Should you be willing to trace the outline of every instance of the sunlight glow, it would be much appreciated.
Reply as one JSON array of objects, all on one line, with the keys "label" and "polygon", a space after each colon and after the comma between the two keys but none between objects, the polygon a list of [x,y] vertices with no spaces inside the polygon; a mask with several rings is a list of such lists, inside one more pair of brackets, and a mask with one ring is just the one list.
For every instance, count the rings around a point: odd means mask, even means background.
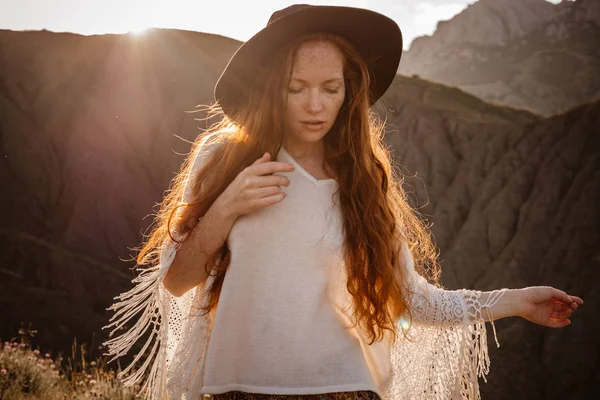
[{"label": "sunlight glow", "polygon": [[151,28],[152,27],[146,26],[142,26],[144,27],[140,27],[128,30],[128,33],[138,36],[143,34]]},{"label": "sunlight glow", "polygon": [[[290,5],[292,0],[263,0],[256,2],[237,0],[208,1],[194,0],[86,0],[22,0],[16,1],[0,0],[0,29],[19,30],[34,30],[45,29],[57,32],[74,32],[85,35],[130,33],[136,35],[142,35],[151,27],[158,27],[166,29],[179,29],[220,34],[239,40],[245,41],[265,26],[270,16],[274,11]],[[408,48],[413,38],[421,35],[433,33],[439,20],[446,20],[478,0],[424,0],[417,2],[413,0],[310,0],[312,5],[340,5],[367,8],[383,13],[398,22],[402,29],[404,37],[404,47]],[[545,0],[556,4],[562,0]]]},{"label": "sunlight glow", "polygon": [[404,316],[403,315],[400,319],[400,323],[403,329],[405,330],[409,329],[410,325],[410,320]]}]

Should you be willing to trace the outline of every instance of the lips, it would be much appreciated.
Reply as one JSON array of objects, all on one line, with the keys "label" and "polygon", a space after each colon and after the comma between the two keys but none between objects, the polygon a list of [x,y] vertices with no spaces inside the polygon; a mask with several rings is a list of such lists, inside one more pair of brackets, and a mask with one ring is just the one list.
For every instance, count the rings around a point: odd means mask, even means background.
[{"label": "lips", "polygon": [[304,129],[311,131],[319,131],[324,127],[325,123],[324,121],[301,121],[301,123],[304,127]]}]

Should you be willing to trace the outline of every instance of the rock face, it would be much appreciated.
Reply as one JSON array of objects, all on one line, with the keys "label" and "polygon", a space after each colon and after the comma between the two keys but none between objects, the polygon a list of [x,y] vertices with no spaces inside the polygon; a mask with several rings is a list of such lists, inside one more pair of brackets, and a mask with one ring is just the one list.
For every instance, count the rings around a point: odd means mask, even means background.
[{"label": "rock face", "polygon": [[403,56],[398,72],[409,75],[415,74],[424,78],[457,87],[489,102],[527,109],[545,116],[565,111],[583,103],[600,98],[600,47],[596,44],[600,38],[600,3],[590,0],[568,1],[555,5],[543,0],[479,0],[450,20],[440,22],[434,34],[414,39],[410,49]]},{"label": "rock face", "polygon": [[411,45],[411,49],[417,53],[424,52],[430,52],[432,48],[438,51],[449,45],[458,45],[468,43],[477,46],[505,46],[515,39],[520,38],[542,26],[555,17],[555,6],[544,0],[480,0],[469,6],[450,21],[439,21],[435,34],[431,37],[423,37],[416,39]]},{"label": "rock face", "polygon": [[82,341],[92,342],[92,334],[106,321],[106,307],[119,290],[129,287],[135,263],[129,262],[136,253],[133,249],[141,243],[143,230],[150,225],[154,205],[159,202],[170,181],[178,170],[189,145],[204,125],[194,120],[200,114],[189,114],[197,105],[211,102],[214,84],[230,56],[240,43],[228,38],[183,31],[149,31],[144,36],[110,35],[88,37],[64,33],[0,31],[0,89],[1,135],[0,179],[3,194],[0,198],[1,225],[0,304],[3,310],[0,331],[2,339],[15,334],[21,320],[31,320],[38,327],[41,344],[68,349],[75,335]]},{"label": "rock face", "polygon": [[[105,311],[117,294],[130,287],[135,250],[152,221],[149,217],[181,163],[203,123],[194,120],[203,114],[186,114],[198,104],[210,104],[215,81],[239,43],[222,37],[191,32],[156,30],[139,37],[112,35],[86,37],[46,32],[0,32],[0,181],[3,189],[0,198],[0,309],[0,338],[14,336],[22,320],[40,331],[36,341],[46,348],[69,349],[74,336],[95,350],[107,333],[99,330],[112,314]],[[516,317],[496,321],[501,349],[490,340],[491,371],[486,385],[482,383],[482,398],[573,399],[598,397],[598,355],[595,351],[600,325],[597,318],[600,250],[600,102],[591,103],[547,119],[528,112],[492,105],[456,89],[416,78],[399,77],[375,108],[390,124],[386,138],[399,168],[406,176],[404,185],[414,206],[427,218],[441,253],[444,284],[450,289],[465,287],[484,290],[532,285],[551,285],[581,296],[586,303],[569,328],[552,331]]]},{"label": "rock face", "polygon": [[[464,287],[486,290],[504,287],[515,288],[545,284],[583,295],[587,303],[581,319],[565,330],[553,330],[534,325],[520,318],[508,318],[496,322],[501,348],[497,349],[492,338],[489,341],[492,365],[488,383],[482,385],[482,399],[526,398],[531,399],[585,399],[598,397],[600,391],[593,382],[600,378],[600,372],[595,365],[598,359],[587,350],[597,342],[600,324],[591,314],[600,300],[596,287],[599,277],[600,245],[600,102],[579,107],[564,114],[546,119],[537,119],[477,101],[464,93],[425,81],[398,76],[383,100],[392,128],[386,140],[395,152],[396,160],[406,175],[405,188],[414,204],[433,225],[431,229],[441,252],[444,285],[453,289]],[[585,370],[585,377],[574,370]]]}]

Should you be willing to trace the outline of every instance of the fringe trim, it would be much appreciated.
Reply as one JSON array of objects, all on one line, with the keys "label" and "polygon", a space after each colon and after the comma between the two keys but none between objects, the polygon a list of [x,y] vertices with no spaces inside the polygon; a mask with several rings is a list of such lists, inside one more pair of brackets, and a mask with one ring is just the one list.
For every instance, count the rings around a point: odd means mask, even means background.
[{"label": "fringe trim", "polygon": [[[134,344],[143,336],[149,332],[149,336],[141,349],[130,364],[117,375],[125,387],[132,387],[141,380],[149,367],[149,373],[138,394],[145,399],[153,400],[164,398],[166,379],[166,365],[167,357],[165,344],[163,339],[167,337],[169,310],[161,296],[160,287],[175,254],[176,246],[169,240],[161,251],[161,262],[153,267],[142,269],[139,275],[130,282],[135,284],[133,288],[115,297],[116,302],[106,310],[114,310],[115,314],[110,319],[108,324],[101,329],[112,329],[107,336],[111,337],[119,330],[126,329],[126,331],[115,337],[108,340],[103,343],[109,350],[103,355],[112,356],[110,363],[129,352]],[[145,355],[145,361],[131,375],[126,376]],[[139,315],[139,319],[128,329],[126,324]]]},{"label": "fringe trim", "polygon": [[508,289],[504,288],[499,290],[493,290],[483,304],[480,300],[482,292],[463,289],[458,291],[464,296],[468,318],[472,323],[463,328],[463,339],[466,343],[461,352],[463,361],[466,365],[466,369],[462,368],[460,392],[463,399],[481,399],[478,380],[479,376],[487,383],[486,375],[489,373],[491,363],[488,352],[487,332],[482,310],[486,309],[489,316],[489,321],[493,328],[495,340],[498,348],[500,347],[495,328],[493,315],[491,309],[501,298],[505,294]]},{"label": "fringe trim", "polygon": [[[141,380],[149,367],[148,376],[138,395],[151,400],[164,400],[167,396],[168,370],[173,358],[173,350],[169,341],[173,341],[176,348],[180,343],[175,330],[184,328],[180,315],[189,313],[189,305],[194,302],[193,292],[176,299],[160,286],[181,244],[166,238],[160,251],[160,261],[156,266],[145,269],[131,282],[135,284],[132,289],[114,298],[117,302],[107,309],[117,311],[109,320],[110,324],[101,329],[113,328],[109,334],[109,338],[122,329],[127,329],[124,333],[103,343],[108,349],[107,356],[112,356],[109,363],[128,353],[140,337],[150,332],[147,340],[130,365],[117,375],[126,387],[132,386]],[[187,177],[181,201],[185,204],[191,200],[195,177],[210,154],[223,144],[216,142],[205,147],[206,139],[199,145],[203,147],[197,154]],[[144,356],[147,356],[142,365],[130,376],[126,376]],[[186,235],[175,230],[172,237],[181,242]],[[138,314],[139,318],[128,330],[125,326]]]},{"label": "fringe trim", "polygon": [[[493,291],[483,304],[480,300],[482,292],[473,290],[461,289],[453,293],[459,298],[463,308],[462,321],[458,320],[454,326],[433,325],[415,321],[408,332],[408,340],[403,339],[401,333],[395,343],[391,344],[390,357],[392,364],[392,373],[388,382],[381,388],[382,400],[481,400],[478,377],[482,377],[486,383],[491,364],[488,352],[487,330],[482,312],[485,308],[493,326],[493,318],[490,308],[498,302],[507,289]],[[398,332],[401,332],[400,327],[408,322],[401,319],[398,322]],[[499,345],[494,327],[494,333],[498,347]]]}]

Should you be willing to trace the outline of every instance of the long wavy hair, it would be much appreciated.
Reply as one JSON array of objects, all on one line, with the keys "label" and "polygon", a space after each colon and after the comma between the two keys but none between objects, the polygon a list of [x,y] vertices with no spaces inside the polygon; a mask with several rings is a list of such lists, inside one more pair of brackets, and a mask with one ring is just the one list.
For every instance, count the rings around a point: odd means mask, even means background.
[{"label": "long wavy hair", "polygon": [[[366,333],[370,344],[383,338],[385,329],[391,331],[395,341],[398,327],[407,332],[397,321],[405,311],[410,315],[405,303],[406,285],[402,270],[401,241],[407,241],[417,271],[437,285],[439,277],[438,255],[427,226],[410,206],[402,189],[403,177],[392,166],[390,155],[383,141],[384,125],[369,108],[371,78],[367,63],[347,40],[333,34],[319,33],[299,38],[275,54],[273,60],[250,88],[246,106],[224,115],[216,104],[206,108],[208,119],[218,116],[218,121],[196,139],[189,154],[160,205],[154,228],[138,254],[137,261],[139,265],[154,264],[158,259],[161,246],[166,239],[180,243],[171,233],[176,231],[185,238],[217,198],[241,171],[265,153],[276,155],[283,141],[285,106],[282,95],[290,80],[296,52],[302,43],[313,40],[327,40],[338,46],[344,57],[345,98],[335,123],[324,138],[325,150],[324,166],[329,165],[337,177],[345,238],[343,251],[347,275],[347,289],[353,298],[352,320]],[[203,309],[207,314],[217,305],[226,271],[231,261],[231,252],[226,243],[209,257],[204,267],[207,273],[216,275],[211,286],[209,304]],[[182,195],[195,158],[198,153],[215,144],[215,150],[192,180],[192,201],[182,203]]]}]

